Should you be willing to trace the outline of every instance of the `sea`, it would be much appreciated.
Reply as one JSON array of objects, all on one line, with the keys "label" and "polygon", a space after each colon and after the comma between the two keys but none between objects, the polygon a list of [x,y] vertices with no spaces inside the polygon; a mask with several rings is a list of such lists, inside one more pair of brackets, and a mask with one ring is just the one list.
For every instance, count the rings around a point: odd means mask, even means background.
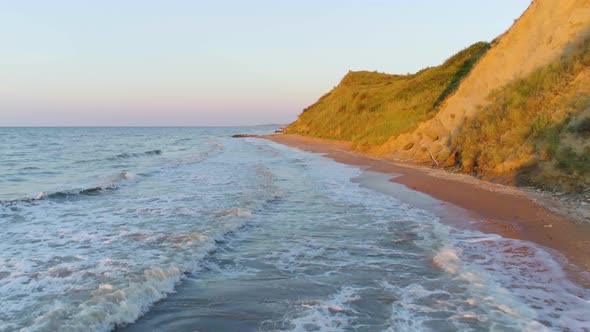
[{"label": "sea", "polygon": [[275,126],[252,127],[0,128],[0,331],[565,331],[590,331],[590,291],[569,280],[563,267],[565,258],[533,243],[443,224],[437,214],[403,201],[403,191],[375,190],[361,180],[374,175],[361,168],[340,164],[320,154],[311,153],[258,138],[232,138],[232,133],[265,134],[274,132]]}]

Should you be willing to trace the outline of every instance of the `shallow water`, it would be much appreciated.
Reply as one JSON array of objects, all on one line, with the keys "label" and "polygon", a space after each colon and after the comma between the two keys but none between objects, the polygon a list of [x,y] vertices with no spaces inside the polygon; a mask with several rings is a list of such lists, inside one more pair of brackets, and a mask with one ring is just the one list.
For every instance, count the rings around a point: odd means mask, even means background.
[{"label": "shallow water", "polygon": [[365,175],[359,168],[339,164],[326,158],[264,140],[228,138],[235,132],[267,133],[272,127],[240,128],[0,128],[0,227],[0,331],[152,330],[172,331],[267,331],[288,330],[311,331],[415,331],[496,330],[500,331],[587,330],[590,325],[590,293],[567,280],[564,273],[549,252],[530,243],[445,226],[435,215],[350,180]]}]

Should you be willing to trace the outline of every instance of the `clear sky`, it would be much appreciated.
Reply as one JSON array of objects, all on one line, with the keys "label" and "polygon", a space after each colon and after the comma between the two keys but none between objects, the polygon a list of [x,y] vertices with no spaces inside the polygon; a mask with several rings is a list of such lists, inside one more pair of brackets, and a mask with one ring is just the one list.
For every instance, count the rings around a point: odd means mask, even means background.
[{"label": "clear sky", "polygon": [[0,0],[0,126],[23,125],[240,125],[291,122],[305,108],[338,83],[348,70],[367,70],[403,74],[439,64],[458,51],[477,41],[490,41],[509,28],[529,5],[531,0],[503,0],[485,1],[463,0],[247,0],[190,1],[174,0],[70,0]]}]

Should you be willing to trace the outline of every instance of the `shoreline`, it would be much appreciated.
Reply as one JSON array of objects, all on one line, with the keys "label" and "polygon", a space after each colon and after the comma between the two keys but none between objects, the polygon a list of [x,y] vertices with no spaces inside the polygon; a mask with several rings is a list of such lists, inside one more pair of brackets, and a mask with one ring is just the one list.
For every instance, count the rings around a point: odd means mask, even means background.
[{"label": "shoreline", "polygon": [[444,170],[399,163],[367,156],[351,151],[348,142],[332,141],[296,135],[274,134],[259,137],[309,152],[320,153],[340,163],[361,167],[366,171],[386,174],[390,181],[407,187],[411,191],[423,193],[440,202],[440,204],[419,207],[435,214],[441,218],[441,222],[457,227],[466,227],[488,233],[495,233],[504,237],[525,240],[553,250],[564,256],[567,262],[561,262],[567,273],[577,282],[590,289],[590,224],[578,224],[550,210],[538,202],[538,198],[516,187],[496,184],[475,178],[468,175],[451,173]]}]

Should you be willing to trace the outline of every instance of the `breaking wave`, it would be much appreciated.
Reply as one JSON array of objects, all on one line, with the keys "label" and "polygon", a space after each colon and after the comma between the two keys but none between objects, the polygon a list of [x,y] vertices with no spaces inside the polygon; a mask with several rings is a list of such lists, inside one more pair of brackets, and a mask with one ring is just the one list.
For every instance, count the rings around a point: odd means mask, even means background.
[{"label": "breaking wave", "polygon": [[118,154],[114,156],[108,157],[104,159],[98,159],[80,160],[73,163],[77,164],[81,164],[98,162],[102,160],[114,161],[117,160],[135,158],[150,156],[158,156],[162,155],[162,150],[158,149],[154,149],[156,150],[151,150],[143,152],[136,153],[132,153],[126,152]]},{"label": "breaking wave", "polygon": [[135,174],[128,172],[122,172],[112,177],[105,183],[84,188],[79,188],[64,190],[53,191],[53,192],[46,191],[38,192],[35,196],[9,200],[0,200],[0,204],[5,205],[10,205],[18,203],[31,203],[42,200],[54,200],[67,199],[80,196],[93,196],[101,194],[101,193],[117,189],[121,181],[126,180],[130,180],[135,178]]}]

